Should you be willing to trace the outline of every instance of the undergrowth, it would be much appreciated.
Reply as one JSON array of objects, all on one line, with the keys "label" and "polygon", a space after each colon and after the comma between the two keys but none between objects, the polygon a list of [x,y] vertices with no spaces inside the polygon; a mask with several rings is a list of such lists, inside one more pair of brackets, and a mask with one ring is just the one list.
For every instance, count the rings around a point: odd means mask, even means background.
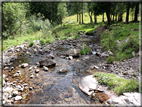
[{"label": "undergrowth", "polygon": [[138,92],[139,90],[139,82],[134,80],[135,79],[130,79],[130,80],[122,78],[123,77],[119,77],[113,74],[106,73],[100,72],[96,72],[94,75],[100,84],[107,86],[108,86],[108,88],[112,90],[119,95],[121,95],[126,92],[136,92],[134,91]]}]

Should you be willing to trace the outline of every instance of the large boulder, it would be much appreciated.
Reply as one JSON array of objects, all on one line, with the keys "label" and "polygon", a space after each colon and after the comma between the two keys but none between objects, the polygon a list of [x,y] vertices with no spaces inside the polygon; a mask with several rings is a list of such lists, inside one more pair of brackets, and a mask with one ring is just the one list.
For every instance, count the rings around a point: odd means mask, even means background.
[{"label": "large boulder", "polygon": [[[97,80],[93,77],[93,75],[89,75],[89,76],[82,77],[79,79],[79,87],[84,93],[86,93],[87,95],[91,95],[94,91],[93,90],[97,90],[98,89],[98,83]],[[92,91],[91,91],[92,90]]]},{"label": "large boulder", "polygon": [[50,68],[56,66],[56,63],[51,59],[44,59],[46,60],[39,61],[39,63],[41,67],[45,66]]},{"label": "large boulder", "polygon": [[68,56],[78,57],[80,53],[80,49],[69,49],[66,53],[67,57]]}]

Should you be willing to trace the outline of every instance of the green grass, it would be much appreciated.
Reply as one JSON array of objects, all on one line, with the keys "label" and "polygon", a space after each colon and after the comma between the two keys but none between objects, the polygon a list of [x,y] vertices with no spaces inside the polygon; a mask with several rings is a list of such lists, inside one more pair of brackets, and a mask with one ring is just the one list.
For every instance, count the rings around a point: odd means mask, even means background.
[{"label": "green grass", "polygon": [[[28,32],[33,32],[33,33],[21,35],[22,36],[16,35],[14,35],[14,38],[9,37],[8,39],[3,40],[3,50],[6,50],[12,47],[12,46],[16,46],[22,44],[26,41],[31,40],[29,41],[38,40],[42,39],[43,42],[41,43],[50,43],[54,42],[56,38],[61,39],[68,39],[81,38],[78,35],[79,32],[84,32],[82,33],[90,32],[94,31],[98,27],[102,25],[106,25],[108,23],[106,22],[102,22],[102,15],[97,16],[97,24],[91,23],[90,22],[90,18],[88,14],[89,13],[84,13],[84,24],[79,24],[79,22],[77,22],[77,15],[74,15],[64,18],[63,23],[64,26],[59,25],[55,26],[52,30],[48,32],[44,31],[40,31],[42,30],[36,32],[30,31]],[[139,28],[137,23],[130,23],[128,27],[126,24],[121,23],[113,24],[114,25],[119,25],[118,27],[120,29],[117,29],[117,28],[112,26],[111,30],[112,28],[116,33],[113,35],[116,36],[115,39],[116,41],[116,37],[118,40],[122,40],[126,38],[126,36],[134,35],[136,35],[135,32],[134,32],[129,29],[137,29]],[[103,34],[107,36],[105,37],[111,36],[108,34],[112,34],[113,31],[112,31],[107,34]],[[107,21],[107,18],[105,13],[104,16],[104,20]],[[125,12],[123,16],[123,20],[125,20],[125,16],[126,14]],[[124,27],[124,31],[126,32],[122,32],[122,27]],[[132,20],[132,16],[129,17],[130,21]],[[66,23],[70,21],[73,21],[73,23]],[[94,22],[94,16],[92,16]],[[108,45],[107,43],[104,44]],[[30,28],[29,30],[31,30]],[[123,36],[124,34],[125,36]],[[128,29],[125,29],[126,28]],[[118,35],[120,36],[117,36]],[[104,40],[105,42],[105,39]]]},{"label": "green grass", "polygon": [[31,41],[28,46],[31,47],[34,45],[33,41]]},{"label": "green grass", "polygon": [[122,78],[123,77],[119,77],[113,74],[98,72],[97,71],[94,75],[100,84],[108,86],[108,88],[112,90],[119,95],[121,95],[126,92],[136,92],[134,91],[138,92],[139,90],[139,82],[134,80],[135,79],[130,79],[130,80]]},{"label": "green grass", "polygon": [[90,47],[86,46],[84,46],[82,50],[81,48],[80,54],[82,55],[86,55],[87,53],[91,53],[91,51]]},{"label": "green grass", "polygon": [[[112,60],[122,61],[124,60],[132,57],[132,51],[138,52],[139,48],[139,31],[137,31],[139,28],[139,23],[133,23],[125,24],[122,22],[120,23],[115,23],[111,25],[108,29],[108,31],[104,31],[101,35],[101,44],[105,50],[109,50],[113,52],[114,54],[114,59]],[[125,39],[129,39],[128,42],[125,42],[125,41],[118,46],[117,40],[121,41]],[[111,60],[109,56],[108,58],[108,63]]]}]

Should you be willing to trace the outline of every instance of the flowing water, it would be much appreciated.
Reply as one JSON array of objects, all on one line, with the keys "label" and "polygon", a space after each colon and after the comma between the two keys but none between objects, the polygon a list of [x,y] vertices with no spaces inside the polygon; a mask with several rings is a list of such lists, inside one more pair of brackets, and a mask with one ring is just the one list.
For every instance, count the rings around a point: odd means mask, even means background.
[{"label": "flowing water", "polygon": [[[11,65],[17,68],[11,73],[15,73],[19,70],[21,70],[22,76],[21,84],[27,83],[29,86],[35,88],[31,91],[26,91],[22,92],[27,94],[24,100],[16,102],[18,104],[22,104],[20,103],[27,104],[101,104],[101,102],[97,101],[91,100],[89,96],[83,93],[78,87],[78,79],[81,77],[96,73],[94,72],[98,72],[95,70],[91,70],[89,69],[91,65],[103,64],[102,63],[106,60],[92,54],[90,55],[83,55],[77,58],[73,58],[73,60],[68,60],[61,57],[57,54],[67,52],[68,48],[64,46],[63,47],[59,47],[53,52],[55,56],[56,67],[48,69],[50,70],[48,71],[44,71],[40,68],[35,68],[40,70],[41,71],[37,74],[35,73],[33,68],[31,71],[28,71],[29,68],[24,68],[24,69],[17,66],[23,63],[29,63],[30,66],[36,67],[36,62],[41,61],[39,60],[45,59],[48,54],[47,53],[36,55],[38,54],[31,54],[31,55],[24,53],[23,52],[18,54],[18,59],[13,63],[15,64]],[[95,47],[99,45],[99,39],[90,39],[84,38],[81,43],[91,47],[93,51],[96,51]],[[58,72],[60,68],[67,68],[67,73],[58,73]],[[15,79],[20,80],[19,76],[16,78],[12,78],[9,74],[10,80],[10,81],[14,81]],[[29,78],[32,73],[35,77],[32,79]]]}]

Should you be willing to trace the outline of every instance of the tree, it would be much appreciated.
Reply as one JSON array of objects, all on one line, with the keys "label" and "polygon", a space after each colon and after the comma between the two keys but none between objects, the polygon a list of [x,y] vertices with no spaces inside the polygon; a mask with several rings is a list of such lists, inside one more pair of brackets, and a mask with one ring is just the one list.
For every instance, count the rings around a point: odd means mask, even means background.
[{"label": "tree", "polygon": [[139,3],[136,3],[135,6],[135,16],[134,21],[137,22],[138,21],[138,17],[139,7]]},{"label": "tree", "polygon": [[93,10],[91,7],[91,3],[88,3],[88,8],[87,9],[90,19],[90,23],[92,23],[93,22],[92,18]]},{"label": "tree", "polygon": [[7,37],[11,35],[17,34],[19,31],[21,35],[22,32],[22,29],[21,29],[24,19],[25,21],[26,11],[27,11],[25,7],[24,3],[3,3],[3,10],[2,21],[3,21],[2,25],[3,33],[3,37],[7,36]]},{"label": "tree", "polygon": [[127,3],[127,7],[126,20],[127,25],[129,22],[129,15],[130,3]]},{"label": "tree", "polygon": [[67,14],[67,7],[66,3],[59,3],[58,6],[58,14],[57,12],[58,19],[60,24],[62,25],[62,21],[63,19]]}]

